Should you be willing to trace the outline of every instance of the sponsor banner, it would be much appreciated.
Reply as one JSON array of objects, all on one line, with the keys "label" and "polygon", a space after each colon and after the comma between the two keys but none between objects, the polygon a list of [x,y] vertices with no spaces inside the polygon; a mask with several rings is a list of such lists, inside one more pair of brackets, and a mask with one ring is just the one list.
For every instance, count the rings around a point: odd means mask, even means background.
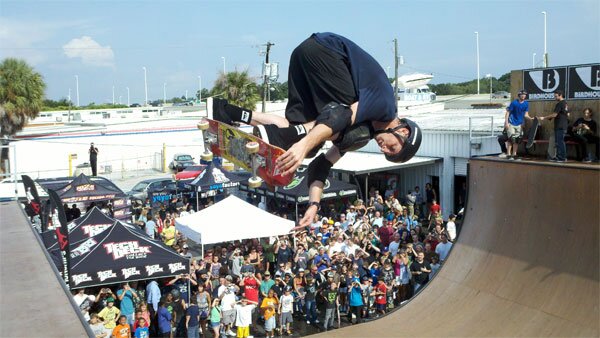
[{"label": "sponsor banner", "polygon": [[523,87],[528,93],[527,99],[531,101],[550,100],[554,100],[554,92],[561,89],[565,94],[567,91],[567,67],[557,67],[555,68],[551,68],[528,70],[523,70]]},{"label": "sponsor banner", "polygon": [[87,274],[88,273],[82,273],[84,274],[80,274],[72,275],[71,278],[73,286],[77,286],[82,283],[92,281],[92,277]]},{"label": "sponsor banner", "polygon": [[126,241],[124,242],[116,242],[106,243],[102,246],[106,249],[107,254],[112,254],[112,257],[115,261],[122,258],[131,259],[135,259],[146,258],[147,254],[151,254],[150,246],[143,246],[139,245],[138,241]]},{"label": "sponsor banner", "polygon": [[75,258],[85,254],[89,252],[93,246],[94,247],[98,242],[93,238],[90,238],[85,241],[77,246],[76,248],[72,249],[71,250],[70,256],[71,258]]},{"label": "sponsor banner", "polygon": [[185,271],[187,266],[179,262],[176,263],[172,263],[168,264],[168,266],[170,273],[175,273],[179,271]]},{"label": "sponsor banner", "polygon": [[145,268],[146,272],[148,277],[150,277],[157,273],[162,272],[164,272],[163,268],[158,264],[154,264],[152,265],[146,265]]},{"label": "sponsor banner", "polygon": [[569,66],[568,71],[568,91],[567,98],[570,99],[581,100],[600,99],[600,64],[590,64],[588,65]]},{"label": "sponsor banner", "polygon": [[65,203],[71,203],[88,202],[104,200],[109,200],[114,199],[116,195],[114,194],[104,194],[106,195],[90,196],[86,196],[72,197],[60,199]]},{"label": "sponsor banner", "polygon": [[104,270],[102,271],[98,271],[97,274],[99,281],[102,282],[106,281],[107,279],[116,278],[117,276],[117,274],[111,270]]}]

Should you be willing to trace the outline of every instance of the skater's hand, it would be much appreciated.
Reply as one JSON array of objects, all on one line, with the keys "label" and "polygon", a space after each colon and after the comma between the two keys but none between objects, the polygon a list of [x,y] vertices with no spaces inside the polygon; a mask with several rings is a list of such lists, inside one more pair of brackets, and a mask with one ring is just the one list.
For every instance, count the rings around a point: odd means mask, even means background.
[{"label": "skater's hand", "polygon": [[303,217],[299,222],[299,226],[302,227],[306,227],[310,226],[316,215],[318,210],[316,206],[310,206],[306,211]]},{"label": "skater's hand", "polygon": [[293,145],[277,160],[278,170],[281,171],[283,176],[290,174],[294,174],[296,170],[301,164],[309,150],[306,145],[303,139]]}]

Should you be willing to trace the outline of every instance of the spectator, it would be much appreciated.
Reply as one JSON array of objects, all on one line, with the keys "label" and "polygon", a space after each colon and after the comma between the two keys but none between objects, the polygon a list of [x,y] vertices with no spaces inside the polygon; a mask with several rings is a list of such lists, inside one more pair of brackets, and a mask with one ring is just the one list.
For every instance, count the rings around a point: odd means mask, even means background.
[{"label": "spectator", "polygon": [[[578,144],[577,153],[578,151],[578,160],[581,160],[585,162],[591,162],[599,158],[600,158],[599,149],[600,146],[599,141],[600,140],[597,133],[597,123],[593,119],[593,112],[591,108],[587,108],[583,110],[584,117],[577,119],[570,130],[570,134]],[[595,146],[595,151],[594,153],[590,150],[590,146]]]},{"label": "spectator", "polygon": [[291,286],[287,286],[284,290],[284,294],[280,300],[280,309],[279,307],[280,315],[280,326],[281,324],[280,330],[282,335],[284,330],[288,335],[292,336],[291,326],[293,322],[294,304],[294,297],[292,294],[292,290],[293,290]]},{"label": "spectator", "polygon": [[161,292],[157,282],[153,280],[148,283],[146,287],[147,303],[152,305],[151,309],[153,313],[157,313],[158,311],[158,304],[160,300],[161,296]]},{"label": "spectator", "polygon": [[236,335],[232,330],[232,325],[234,324],[236,317],[236,311],[235,307],[236,301],[236,293],[239,291],[239,287],[231,282],[233,279],[231,275],[227,275],[224,280],[224,284],[219,287],[218,292],[218,297],[221,298],[222,318],[223,329],[224,329],[227,335]]},{"label": "spectator", "polygon": [[98,148],[94,146],[96,145],[92,142],[88,151],[89,152],[89,156],[90,164],[92,172],[92,176],[97,176],[97,156],[99,152]]},{"label": "spectator", "polygon": [[120,310],[114,306],[115,299],[111,297],[107,297],[107,306],[103,309],[98,314],[103,320],[105,328],[112,334],[112,330],[116,327],[117,318],[118,319],[120,314]]},{"label": "spectator", "polygon": [[276,314],[279,302],[278,298],[273,289],[270,289],[267,295],[263,300],[260,307],[263,312],[263,316],[265,320],[264,328],[266,332],[266,336],[273,338],[274,336],[274,331],[276,328]]},{"label": "spectator", "polygon": [[363,310],[363,305],[364,305],[363,301],[362,292],[361,286],[357,277],[352,279],[350,289],[349,296],[349,300],[350,310],[348,313],[348,321],[353,325],[353,317],[356,317],[357,324],[361,322],[361,318]]},{"label": "spectator", "polygon": [[328,288],[322,291],[322,296],[324,297],[326,306],[325,307],[325,318],[323,323],[325,332],[334,325],[335,314],[335,310],[339,308],[339,303],[337,285],[336,283],[329,283]]},{"label": "spectator", "polygon": [[448,242],[447,234],[443,233],[440,236],[441,242],[436,245],[435,251],[439,256],[441,263],[445,262],[446,258],[452,247],[452,243]]},{"label": "spectator", "polygon": [[166,338],[170,338],[171,334],[171,326],[172,316],[166,306],[166,302],[163,300],[161,300],[158,305],[159,307],[157,312],[158,332],[160,336]]},{"label": "spectator", "polygon": [[85,289],[81,288],[83,289],[79,289],[74,293],[73,298],[75,302],[78,306],[84,317],[86,321],[89,321],[90,319],[89,311],[96,298],[94,295],[89,295],[85,294]]},{"label": "spectator", "polygon": [[221,312],[220,299],[216,297],[213,301],[210,311],[210,325],[213,331],[214,336],[215,338],[219,338],[220,336],[221,320]]},{"label": "spectator", "polygon": [[554,119],[554,140],[549,141],[554,144],[556,148],[556,157],[553,157],[549,160],[556,162],[566,162],[566,147],[564,138],[568,128],[568,120],[569,112],[567,103],[564,98],[564,94],[561,90],[557,90],[554,94],[555,100],[557,101],[553,113],[546,116],[539,116],[540,121],[547,119]]},{"label": "spectator", "polygon": [[155,239],[156,233],[156,223],[155,223],[151,214],[152,213],[148,213],[147,217],[147,221],[145,223],[145,231],[148,236],[153,239]]},{"label": "spectator", "polygon": [[455,225],[456,215],[454,214],[450,214],[446,225],[446,230],[448,234],[448,239],[452,242],[454,242],[456,238],[457,234],[456,223]]},{"label": "spectator", "polygon": [[427,209],[428,213],[427,218],[430,219],[431,217],[431,207],[433,204],[433,200],[437,200],[437,194],[430,183],[426,183],[425,193],[426,197]]},{"label": "spectator", "polygon": [[393,235],[395,231],[393,228],[393,222],[391,221],[387,221],[386,226],[378,229],[377,232],[378,236],[381,241],[380,248],[387,247],[388,247],[392,239]]},{"label": "spectator", "polygon": [[149,338],[150,336],[149,326],[145,318],[141,317],[142,318],[138,318],[136,322],[137,326],[134,331],[134,335],[132,335],[136,338]]},{"label": "spectator", "polygon": [[162,239],[165,245],[170,246],[174,245],[175,244],[176,236],[176,231],[170,220],[165,220],[164,225],[164,227],[161,234]]},{"label": "spectator", "polygon": [[240,338],[247,338],[250,334],[250,326],[252,323],[252,315],[253,311],[256,306],[254,302],[244,297],[235,305],[236,315],[237,337]]},{"label": "spectator", "polygon": [[128,319],[125,315],[121,315],[118,320],[118,325],[116,325],[112,332],[112,337],[117,338],[131,338],[131,327],[128,323]]},{"label": "spectator", "polygon": [[429,275],[431,272],[431,267],[430,263],[424,260],[424,254],[425,253],[421,252],[416,255],[416,259],[410,266],[410,270],[413,276],[414,280],[414,293],[415,293],[426,284],[429,280]]},{"label": "spectator", "polygon": [[197,304],[197,299],[192,296],[190,306],[186,310],[185,322],[185,326],[187,331],[187,338],[195,338],[199,337],[199,330],[200,312],[199,308]]}]

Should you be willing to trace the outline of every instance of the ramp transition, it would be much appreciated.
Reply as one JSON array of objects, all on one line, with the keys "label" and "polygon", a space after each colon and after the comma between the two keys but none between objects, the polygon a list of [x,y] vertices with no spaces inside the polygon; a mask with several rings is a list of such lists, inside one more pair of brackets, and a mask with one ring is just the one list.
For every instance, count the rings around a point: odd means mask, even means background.
[{"label": "ramp transition", "polygon": [[511,162],[489,158],[470,160],[468,183],[469,192],[468,205],[460,236],[445,265],[431,283],[407,304],[393,313],[376,321],[327,332],[320,336],[335,337],[468,336],[600,336],[599,299],[599,219],[600,169],[596,166],[558,165],[536,162]]}]

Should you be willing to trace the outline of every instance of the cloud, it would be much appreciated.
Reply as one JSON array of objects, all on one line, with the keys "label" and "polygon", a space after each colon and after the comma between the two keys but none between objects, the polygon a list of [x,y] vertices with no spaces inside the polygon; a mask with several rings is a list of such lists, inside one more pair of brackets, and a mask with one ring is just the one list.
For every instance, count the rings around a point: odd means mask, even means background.
[{"label": "cloud", "polygon": [[81,58],[82,63],[86,65],[102,67],[114,67],[114,52],[110,46],[102,46],[97,42],[88,36],[81,36],[83,37],[73,39],[63,46],[63,51],[68,58]]}]

